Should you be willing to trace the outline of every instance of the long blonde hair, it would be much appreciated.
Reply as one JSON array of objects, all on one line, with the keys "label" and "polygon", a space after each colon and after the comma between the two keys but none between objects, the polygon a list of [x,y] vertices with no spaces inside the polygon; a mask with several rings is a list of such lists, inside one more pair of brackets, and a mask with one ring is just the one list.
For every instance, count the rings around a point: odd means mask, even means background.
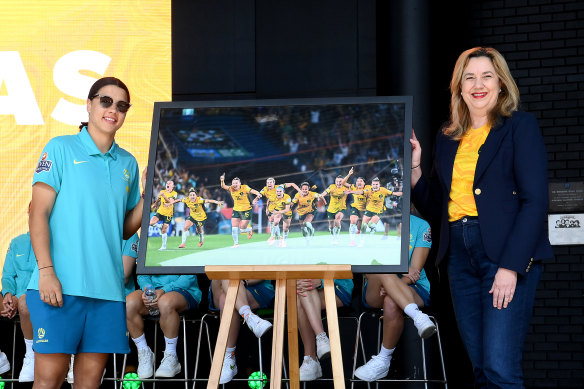
[{"label": "long blonde hair", "polygon": [[493,126],[497,124],[502,117],[510,117],[513,112],[517,110],[519,103],[519,90],[510,72],[507,64],[503,56],[495,48],[476,47],[465,51],[460,55],[455,65],[450,84],[451,95],[450,114],[450,122],[448,126],[444,128],[444,134],[454,139],[459,140],[469,129],[471,125],[471,120],[469,110],[461,95],[463,73],[471,58],[486,57],[490,59],[494,67],[495,71],[501,82],[501,91],[499,95],[495,106],[489,113],[489,123]]}]

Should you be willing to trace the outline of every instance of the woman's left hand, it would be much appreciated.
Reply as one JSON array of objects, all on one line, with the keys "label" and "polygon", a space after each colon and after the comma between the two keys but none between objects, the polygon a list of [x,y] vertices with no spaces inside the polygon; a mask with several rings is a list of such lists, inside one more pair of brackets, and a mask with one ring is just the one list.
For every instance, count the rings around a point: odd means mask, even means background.
[{"label": "woman's left hand", "polygon": [[513,299],[517,281],[517,272],[503,268],[499,268],[495,276],[492,287],[489,293],[493,295],[493,307],[500,309],[502,308],[506,308]]}]

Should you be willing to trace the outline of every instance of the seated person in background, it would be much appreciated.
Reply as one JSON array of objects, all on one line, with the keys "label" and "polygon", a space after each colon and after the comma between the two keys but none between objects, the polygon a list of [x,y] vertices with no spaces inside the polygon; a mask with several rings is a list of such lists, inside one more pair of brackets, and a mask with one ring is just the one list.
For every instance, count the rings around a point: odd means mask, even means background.
[{"label": "seated person in background", "polygon": [[[325,305],[324,296],[324,289],[322,289],[322,280],[318,279],[303,279],[297,281],[297,296],[298,326],[304,349],[304,358],[299,370],[300,381],[310,381],[318,379],[322,376],[322,369],[319,361],[330,357],[330,342],[324,330],[321,315],[321,311]],[[349,279],[334,280],[337,307],[348,306],[351,304],[351,299],[353,287],[353,280]]]},{"label": "seated person in background", "polygon": [[[259,338],[272,327],[271,323],[261,318],[252,312],[253,309],[264,308],[268,308],[272,306],[275,293],[272,283],[268,280],[242,280],[239,289],[235,304],[235,311],[230,326],[225,356],[223,364],[219,383],[222,384],[229,382],[234,378],[238,371],[236,363],[235,352],[240,326],[239,318],[237,312],[244,320],[244,321],[257,338]],[[212,280],[209,292],[209,309],[213,311],[219,310],[222,316],[229,282],[228,280]]]},{"label": "seated person in background", "polygon": [[423,268],[430,250],[431,244],[430,226],[426,221],[410,214],[409,272],[403,275],[389,274],[367,274],[362,297],[365,306],[369,308],[383,308],[383,336],[381,348],[381,352],[355,371],[355,376],[364,381],[374,381],[383,378],[388,374],[392,355],[404,328],[404,312],[412,318],[421,338],[428,338],[436,332],[436,327],[427,315],[418,308],[429,305],[430,299],[430,285]]},{"label": "seated person in background", "polygon": [[[149,378],[153,375],[154,361],[155,356],[147,344],[144,332],[144,325],[143,316],[159,311],[160,318],[159,322],[165,339],[166,346],[163,358],[155,374],[156,377],[173,377],[182,370],[176,352],[180,322],[179,313],[192,309],[197,309],[201,300],[202,294],[198,286],[197,276],[193,275],[138,275],[138,283],[141,289],[130,293],[126,299],[127,323],[129,333],[137,348],[138,354],[138,366],[137,373],[140,378]],[[150,285],[155,289],[156,297],[151,301],[145,293],[145,288]]]},{"label": "seated person in background", "polygon": [[[20,319],[20,325],[24,338],[26,350],[21,371],[19,375],[19,382],[30,382],[34,381],[34,367],[35,355],[33,349],[33,329],[28,308],[26,302],[26,289],[33,271],[36,266],[36,258],[32,247],[29,232],[14,238],[11,242],[5,259],[2,276],[2,289],[3,301],[1,307],[0,315],[12,319],[18,312]],[[0,373],[2,372],[3,362],[2,354],[0,354]],[[5,361],[9,370],[8,360]]]},{"label": "seated person in background", "polygon": [[[136,259],[138,254],[139,240],[138,234],[136,233],[129,239],[123,241],[122,257],[123,263],[124,273],[125,293],[126,297],[131,293],[136,290],[136,287],[134,279],[134,272],[136,265]],[[74,383],[74,355],[71,355],[71,360],[67,376],[67,381],[70,385]]]},{"label": "seated person in background", "polygon": [[136,264],[136,259],[138,255],[139,242],[140,238],[136,232],[130,239],[123,241],[122,258],[123,262],[124,274],[125,292],[127,297],[128,295],[136,290],[136,285],[134,279],[135,270]]},{"label": "seated person in background", "polygon": [[[0,374],[2,374],[10,370],[10,363],[5,353],[1,351],[0,352]],[[0,305],[4,304],[3,303],[3,298],[1,294],[0,295]]]}]

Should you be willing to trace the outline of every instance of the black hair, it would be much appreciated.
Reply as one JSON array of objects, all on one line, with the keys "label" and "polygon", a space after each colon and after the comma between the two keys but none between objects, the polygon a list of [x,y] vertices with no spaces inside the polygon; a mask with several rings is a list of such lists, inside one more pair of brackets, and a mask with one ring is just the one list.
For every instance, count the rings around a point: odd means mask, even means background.
[{"label": "black hair", "polygon": [[[122,89],[126,92],[129,104],[130,102],[130,93],[127,87],[122,81],[117,78],[113,77],[103,77],[95,82],[90,89],[88,95],[88,99],[92,99],[99,91],[102,88],[109,85],[113,85],[118,87]],[[87,126],[89,122],[81,122],[81,124],[79,127],[80,130]]]}]

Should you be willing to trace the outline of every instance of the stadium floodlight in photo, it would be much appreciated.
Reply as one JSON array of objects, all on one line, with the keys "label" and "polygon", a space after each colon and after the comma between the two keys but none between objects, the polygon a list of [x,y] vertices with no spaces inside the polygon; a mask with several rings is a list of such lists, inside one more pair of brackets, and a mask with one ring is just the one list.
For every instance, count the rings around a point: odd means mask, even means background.
[{"label": "stadium floodlight in photo", "polygon": [[180,102],[155,102],[137,272],[144,274],[202,274],[206,265],[325,265],[350,264],[354,272],[407,272],[409,241],[409,219],[411,155],[408,151],[412,125],[412,97],[361,97],[341,98]]}]

